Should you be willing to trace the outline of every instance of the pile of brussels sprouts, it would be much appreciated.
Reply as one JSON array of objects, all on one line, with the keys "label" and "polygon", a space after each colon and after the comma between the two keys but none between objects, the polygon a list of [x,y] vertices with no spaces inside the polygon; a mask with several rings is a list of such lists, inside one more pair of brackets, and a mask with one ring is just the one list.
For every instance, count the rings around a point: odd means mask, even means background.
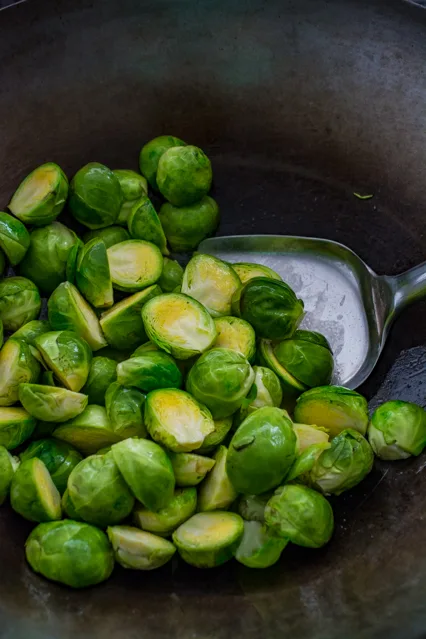
[{"label": "pile of brussels sprouts", "polygon": [[[304,314],[303,303],[275,271],[259,264],[230,264],[204,254],[194,254],[184,269],[168,253],[194,250],[201,240],[215,231],[220,216],[216,202],[208,195],[213,177],[210,162],[202,150],[168,135],[147,142],[140,153],[140,174],[92,163],[80,169],[69,184],[64,172],[53,162],[36,168],[20,185],[8,205],[10,213],[0,212],[0,267],[3,274],[7,261],[18,273],[0,280],[0,504],[9,498],[12,509],[36,525],[26,541],[26,558],[33,569],[48,578],[77,588],[96,584],[108,578],[116,562],[129,569],[150,570],[164,565],[177,552],[185,562],[200,568],[215,567],[234,557],[247,567],[266,568],[277,562],[288,543],[317,549],[329,541],[333,532],[333,510],[326,496],[338,495],[362,481],[372,468],[374,454],[388,461],[420,454],[426,443],[426,413],[420,406],[400,401],[386,402],[369,418],[366,399],[352,390],[331,385],[334,358],[325,336],[298,328]],[[81,238],[56,218],[64,210],[90,230]],[[148,183],[155,197],[165,198],[158,215],[148,193]],[[47,296],[47,319],[40,319],[41,295]]]}]

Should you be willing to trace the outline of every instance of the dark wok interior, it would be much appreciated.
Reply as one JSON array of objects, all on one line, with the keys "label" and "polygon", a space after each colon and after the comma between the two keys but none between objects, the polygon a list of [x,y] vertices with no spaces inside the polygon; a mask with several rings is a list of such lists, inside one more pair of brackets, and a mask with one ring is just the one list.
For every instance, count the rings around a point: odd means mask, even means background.
[{"label": "dark wok interior", "polygon": [[[17,183],[35,166],[53,159],[71,176],[84,163],[97,160],[113,168],[136,168],[141,143],[160,133],[172,133],[199,145],[213,158],[216,196],[222,208],[221,234],[278,233],[328,237],[348,245],[379,273],[395,274],[426,259],[426,137],[425,116],[426,94],[426,11],[398,0],[166,0],[33,0],[0,12],[0,207],[4,207]],[[102,586],[76,593],[34,576],[25,563],[23,546],[30,527],[5,507],[0,512],[0,636],[5,638],[176,637],[290,637],[320,639],[348,637],[425,637],[426,553],[423,528],[426,505],[425,455],[414,461],[378,465],[363,485],[335,502],[337,529],[333,541],[321,552],[289,547],[276,567],[259,573],[232,562],[213,571],[197,571],[176,561],[153,573],[131,573],[117,568],[112,579]],[[394,326],[379,365],[362,390],[372,399],[402,350],[417,347],[403,356],[380,395],[426,402],[426,302],[410,307]],[[352,191],[375,194],[370,201],[358,201]]]}]

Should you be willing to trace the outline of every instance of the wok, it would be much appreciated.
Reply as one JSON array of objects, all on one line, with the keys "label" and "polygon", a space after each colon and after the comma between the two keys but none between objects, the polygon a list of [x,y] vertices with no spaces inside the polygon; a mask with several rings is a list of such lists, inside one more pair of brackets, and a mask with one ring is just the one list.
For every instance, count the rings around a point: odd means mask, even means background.
[{"label": "wok", "polygon": [[[0,12],[0,206],[5,206],[13,189],[32,168],[48,160],[58,162],[70,176],[87,161],[100,161],[111,167],[136,168],[140,145],[152,136],[170,132],[203,147],[214,161],[215,193],[222,208],[221,234],[269,233],[325,237],[348,245],[378,273],[399,273],[425,260],[426,132],[424,121],[426,98],[426,12],[400,0],[108,0],[32,0]],[[426,619],[426,551],[423,520],[426,509],[425,456],[405,462],[378,465],[363,484],[334,504],[338,529],[331,543],[319,552],[290,547],[276,567],[259,573],[232,562],[213,571],[198,571],[176,562],[153,573],[130,573],[117,568],[112,579],[101,586],[78,593],[48,582],[29,572],[22,549],[30,527],[6,508],[0,510],[0,578],[1,636],[7,638],[162,638],[295,637],[305,639],[423,637]],[[407,310],[396,323],[375,372],[361,390],[372,399],[401,350],[408,349],[381,390],[381,397],[415,398],[425,404],[426,372],[426,303],[420,303]],[[358,200],[352,192],[375,194],[371,200]]]}]

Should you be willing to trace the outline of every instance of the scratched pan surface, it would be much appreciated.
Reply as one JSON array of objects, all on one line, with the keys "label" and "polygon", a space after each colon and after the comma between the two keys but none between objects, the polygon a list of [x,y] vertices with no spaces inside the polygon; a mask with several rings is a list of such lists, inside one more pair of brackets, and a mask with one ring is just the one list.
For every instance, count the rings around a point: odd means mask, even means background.
[{"label": "scratched pan surface", "polygon": [[[419,8],[398,1],[366,0],[205,0],[195,3],[191,0],[32,0],[0,13],[0,208],[5,205],[16,183],[35,165],[54,159],[71,175],[85,162],[97,160],[110,166],[136,168],[140,143],[159,132],[171,132],[204,147],[214,161],[215,193],[223,211],[220,235],[266,233],[328,238],[347,245],[379,274],[397,274],[425,260],[426,130],[424,126],[426,33],[426,16]],[[176,561],[152,573],[129,573],[119,568],[105,585],[77,593],[40,579],[28,570],[22,549],[30,527],[6,507],[0,510],[0,636],[7,639],[166,638],[296,637],[314,639],[423,637],[426,620],[426,553],[423,534],[426,505],[425,456],[395,464],[377,464],[368,479],[354,491],[333,502],[337,530],[331,543],[320,552],[289,548],[274,568],[256,573],[232,562],[214,571],[197,571]],[[407,309],[394,326],[373,376],[361,387],[373,403],[393,396],[425,403],[426,337],[426,305],[421,303]],[[375,194],[371,201],[356,200],[352,191]]]}]

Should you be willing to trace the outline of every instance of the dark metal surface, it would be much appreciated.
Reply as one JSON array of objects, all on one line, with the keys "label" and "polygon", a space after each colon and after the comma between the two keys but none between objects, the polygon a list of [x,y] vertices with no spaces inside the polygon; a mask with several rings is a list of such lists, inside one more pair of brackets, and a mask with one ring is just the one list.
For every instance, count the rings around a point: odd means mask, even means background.
[{"label": "dark metal surface", "polygon": [[[113,167],[136,168],[140,145],[154,135],[170,132],[200,145],[212,156],[215,174],[215,192],[223,210],[222,234],[275,233],[328,237],[350,246],[378,273],[397,273],[425,260],[426,132],[424,121],[426,98],[426,14],[412,5],[380,0],[120,0],[33,0],[0,13],[1,88],[0,93],[0,207],[5,205],[16,184],[31,168],[49,159],[57,162],[71,175],[81,164],[96,160]],[[359,488],[335,502],[337,527],[334,539],[322,552],[288,548],[278,566],[260,573],[232,563],[213,571],[197,571],[176,562],[153,573],[127,573],[119,568],[107,584],[84,592],[73,592],[37,578],[24,563],[23,544],[30,527],[4,507],[0,513],[0,597],[2,638],[167,638],[293,637],[314,639],[423,637],[426,620],[426,556],[423,519],[426,508],[425,456],[414,461],[379,465]],[[395,326],[374,375],[362,389],[371,398],[402,350],[422,345],[426,337],[426,307],[424,303],[409,308]],[[422,349],[406,352],[383,392],[383,398],[409,396],[425,402],[426,353]],[[371,201],[358,201],[352,191],[376,194]]]}]

